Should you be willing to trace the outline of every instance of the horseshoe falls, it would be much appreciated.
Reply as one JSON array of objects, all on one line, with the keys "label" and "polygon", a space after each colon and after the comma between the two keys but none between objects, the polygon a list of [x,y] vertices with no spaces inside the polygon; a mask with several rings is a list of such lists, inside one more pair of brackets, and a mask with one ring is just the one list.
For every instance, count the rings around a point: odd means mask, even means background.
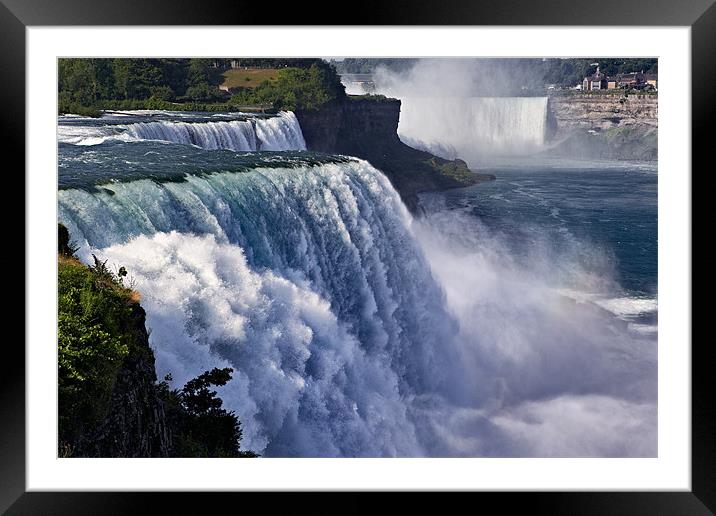
[{"label": "horseshoe falls", "polygon": [[547,126],[547,97],[440,97],[409,97],[402,97],[402,106],[398,132],[402,140],[409,144],[450,159],[459,157],[473,163],[483,156],[527,154],[542,150]]}]

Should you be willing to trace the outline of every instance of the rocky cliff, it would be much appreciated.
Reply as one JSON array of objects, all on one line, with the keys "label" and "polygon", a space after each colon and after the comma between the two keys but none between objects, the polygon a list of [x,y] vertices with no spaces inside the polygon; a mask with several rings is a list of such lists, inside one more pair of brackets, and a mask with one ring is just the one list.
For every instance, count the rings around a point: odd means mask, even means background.
[{"label": "rocky cliff", "polygon": [[583,93],[576,95],[554,96],[549,98],[548,104],[550,112],[559,128],[563,129],[576,128],[607,130],[616,126],[639,125],[646,125],[656,128],[658,124],[658,96],[649,94],[637,95]]},{"label": "rocky cliff", "polygon": [[171,389],[168,381],[157,383],[154,354],[150,346],[145,312],[139,303],[139,294],[124,284],[127,272],[123,266],[116,273],[95,257],[95,264],[87,267],[74,254],[75,250],[66,227],[58,223],[58,453],[62,458],[73,457],[255,457],[253,452],[240,450],[241,428],[237,415],[222,408],[222,400],[209,388],[213,385],[225,385],[232,377],[230,368],[207,371],[186,383],[181,389]]},{"label": "rocky cliff", "polygon": [[172,448],[172,432],[168,425],[156,378],[154,358],[145,324],[146,314],[140,305],[137,293],[128,288],[98,260],[92,269],[76,259],[67,228],[58,224],[58,347],[59,455],[66,457],[168,457]]},{"label": "rocky cliff", "polygon": [[160,398],[157,386],[153,352],[150,347],[145,324],[145,312],[139,304],[134,304],[126,318],[127,330],[135,334],[139,345],[127,356],[117,374],[106,414],[96,428],[80,437],[74,450],[73,456],[94,457],[170,457],[172,448],[172,432],[168,425],[163,402]]},{"label": "rocky cliff", "polygon": [[640,159],[652,160],[657,158],[658,112],[658,99],[657,95],[633,94],[626,96],[621,93],[582,93],[549,97],[548,110],[548,126],[550,146],[549,153],[555,155],[611,159]]},{"label": "rocky cliff", "polygon": [[446,160],[408,146],[399,140],[397,132],[401,106],[400,100],[376,96],[363,97],[352,97],[327,104],[315,110],[300,110],[296,112],[308,149],[313,151],[348,155],[365,159],[385,173],[409,209],[414,212],[418,207],[417,193],[466,186],[495,177],[471,172],[463,160]]}]

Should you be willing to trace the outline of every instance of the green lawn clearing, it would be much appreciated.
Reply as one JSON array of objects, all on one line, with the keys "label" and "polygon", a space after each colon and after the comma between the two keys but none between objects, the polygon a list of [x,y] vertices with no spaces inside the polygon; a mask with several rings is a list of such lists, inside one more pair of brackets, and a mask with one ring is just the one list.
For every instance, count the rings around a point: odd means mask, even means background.
[{"label": "green lawn clearing", "polygon": [[226,70],[223,74],[224,79],[222,86],[230,88],[244,87],[247,88],[254,88],[266,80],[273,81],[278,77],[279,69],[271,68],[250,68],[246,69],[240,68]]}]

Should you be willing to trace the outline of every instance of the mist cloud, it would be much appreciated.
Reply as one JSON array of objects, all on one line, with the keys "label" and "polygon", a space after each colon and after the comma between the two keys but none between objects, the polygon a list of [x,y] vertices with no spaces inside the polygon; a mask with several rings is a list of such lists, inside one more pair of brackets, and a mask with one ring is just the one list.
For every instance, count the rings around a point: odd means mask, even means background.
[{"label": "mist cloud", "polygon": [[485,156],[527,154],[541,151],[545,141],[547,114],[547,97],[518,97],[526,86],[534,81],[518,61],[479,59],[420,59],[408,71],[395,71],[380,65],[373,74],[377,93],[401,99],[402,105],[398,134],[405,143],[448,159],[461,158],[477,168]]}]

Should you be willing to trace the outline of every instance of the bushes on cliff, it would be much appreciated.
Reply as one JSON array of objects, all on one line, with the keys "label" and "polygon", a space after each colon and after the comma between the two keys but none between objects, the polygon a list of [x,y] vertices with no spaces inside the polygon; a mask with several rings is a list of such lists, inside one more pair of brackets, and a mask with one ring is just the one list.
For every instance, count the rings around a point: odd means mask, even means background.
[{"label": "bushes on cliff", "polygon": [[460,159],[456,159],[451,161],[442,159],[435,157],[433,157],[424,162],[428,165],[443,177],[448,178],[453,181],[466,185],[474,184],[475,179],[475,175],[468,167],[466,162]]},{"label": "bushes on cliff", "polygon": [[136,294],[122,285],[121,281],[99,261],[92,267],[85,266],[73,257],[63,254],[58,261],[58,392],[60,441],[72,443],[84,432],[98,423],[105,415],[117,373],[125,358],[137,344],[132,325],[127,323],[132,313],[132,308],[136,303]]},{"label": "bushes on cliff", "polygon": [[[76,444],[81,442],[84,450],[95,449],[94,444],[103,449],[100,441],[94,441],[96,430],[107,423],[113,393],[122,382],[115,383],[121,369],[124,375],[135,370],[126,366],[136,359],[153,365],[154,361],[144,325],[144,313],[139,304],[139,294],[125,285],[127,270],[121,266],[115,274],[106,264],[95,257],[92,267],[81,263],[74,255],[76,249],[66,228],[58,223],[58,398],[59,454],[64,457],[74,456]],[[224,385],[231,380],[231,369],[213,369],[189,381],[182,389],[170,390],[167,381],[157,384],[153,373],[146,387],[151,397],[164,405],[167,423],[173,442],[169,454],[179,457],[255,457],[254,453],[240,451],[241,428],[237,415],[222,408],[223,402],[210,387]]]},{"label": "bushes on cliff", "polygon": [[222,386],[231,380],[233,370],[229,368],[220,369],[214,368],[187,382],[183,388],[171,390],[168,383],[171,379],[170,374],[159,386],[161,398],[164,400],[166,413],[173,433],[173,446],[172,455],[178,457],[256,457],[253,452],[239,450],[242,433],[239,420],[233,412],[229,412],[222,408],[223,403],[216,391],[210,390],[210,386]]}]

